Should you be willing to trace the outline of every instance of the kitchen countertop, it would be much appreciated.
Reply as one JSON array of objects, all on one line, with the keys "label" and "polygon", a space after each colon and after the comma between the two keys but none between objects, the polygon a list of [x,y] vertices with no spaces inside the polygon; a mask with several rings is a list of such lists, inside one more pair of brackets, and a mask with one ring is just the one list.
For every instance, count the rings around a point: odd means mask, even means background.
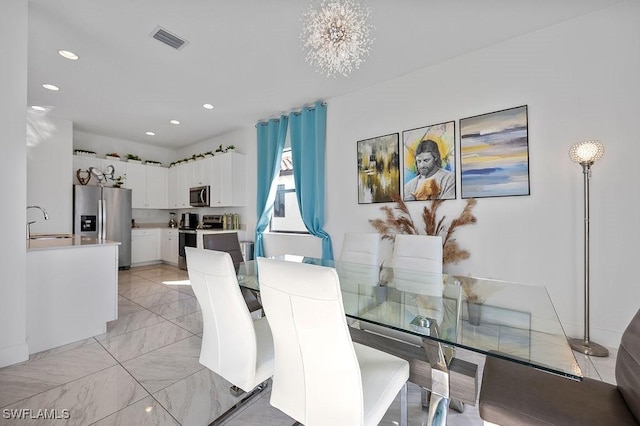
[{"label": "kitchen countertop", "polygon": [[27,241],[27,251],[41,250],[64,249],[84,247],[97,246],[120,245],[120,242],[105,240],[99,240],[93,237],[83,237],[79,235],[74,235],[68,238],[31,239]]},{"label": "kitchen countertop", "polygon": [[167,223],[144,223],[136,222],[136,225],[131,229],[178,229],[178,227],[177,226],[173,228],[168,225],[168,221]]}]

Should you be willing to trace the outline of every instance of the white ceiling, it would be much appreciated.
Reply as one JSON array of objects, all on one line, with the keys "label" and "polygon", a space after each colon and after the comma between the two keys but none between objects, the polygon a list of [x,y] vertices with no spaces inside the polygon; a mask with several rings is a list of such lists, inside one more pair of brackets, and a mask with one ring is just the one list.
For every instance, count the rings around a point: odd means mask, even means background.
[{"label": "white ceiling", "polygon": [[[52,106],[51,115],[73,121],[77,130],[173,149],[193,144],[322,99],[338,96],[486,46],[612,5],[620,0],[368,0],[366,4],[371,8],[375,39],[371,54],[361,68],[348,77],[327,77],[317,73],[306,63],[300,40],[301,18],[310,1],[304,0],[29,0],[28,104]],[[188,40],[190,44],[177,51],[151,38],[150,34],[158,25]],[[68,61],[57,54],[60,49],[71,50],[81,56],[79,61]],[[59,93],[42,89],[42,83],[52,83],[60,87]],[[216,107],[211,111],[201,108],[206,101]],[[180,126],[168,124],[171,119],[181,120]],[[149,130],[156,132],[154,138],[144,135]]]}]

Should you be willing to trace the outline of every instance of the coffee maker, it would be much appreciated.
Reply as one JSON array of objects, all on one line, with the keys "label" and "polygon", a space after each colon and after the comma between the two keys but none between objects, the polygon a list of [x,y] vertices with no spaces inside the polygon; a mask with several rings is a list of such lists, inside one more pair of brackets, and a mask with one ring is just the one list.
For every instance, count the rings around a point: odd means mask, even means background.
[{"label": "coffee maker", "polygon": [[170,219],[168,223],[168,226],[171,228],[176,228],[177,226],[177,224],[175,218],[175,213],[171,212],[170,215]]},{"label": "coffee maker", "polygon": [[182,213],[179,228],[184,230],[185,229],[196,229],[198,225],[198,215],[194,213]]}]

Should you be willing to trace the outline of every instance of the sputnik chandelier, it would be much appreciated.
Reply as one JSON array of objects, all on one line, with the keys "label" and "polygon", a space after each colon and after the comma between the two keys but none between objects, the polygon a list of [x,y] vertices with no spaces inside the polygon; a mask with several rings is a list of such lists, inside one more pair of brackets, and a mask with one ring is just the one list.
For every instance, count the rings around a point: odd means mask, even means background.
[{"label": "sputnik chandelier", "polygon": [[323,0],[318,8],[314,8],[313,2],[303,17],[303,26],[301,38],[304,43],[303,47],[307,51],[306,60],[309,64],[316,67],[318,72],[325,73],[328,77],[340,74],[347,76],[361,65],[368,54],[373,42],[370,34],[373,27],[368,21],[371,13],[370,9],[360,4],[358,0]]}]

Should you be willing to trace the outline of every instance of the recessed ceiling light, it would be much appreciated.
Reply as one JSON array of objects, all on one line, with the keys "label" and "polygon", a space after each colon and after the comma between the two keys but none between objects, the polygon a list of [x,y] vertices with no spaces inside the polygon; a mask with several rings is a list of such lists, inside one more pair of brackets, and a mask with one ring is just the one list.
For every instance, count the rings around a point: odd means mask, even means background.
[{"label": "recessed ceiling light", "polygon": [[58,53],[66,59],[75,60],[79,59],[78,55],[70,51],[64,50],[59,50]]},{"label": "recessed ceiling light", "polygon": [[155,133],[151,131],[148,131],[144,133],[147,135],[150,136],[155,136]]},{"label": "recessed ceiling light", "polygon": [[203,104],[203,106],[206,110],[207,109],[211,110],[215,107],[212,104],[207,103]]},{"label": "recessed ceiling light", "polygon": [[48,109],[46,108],[38,105],[35,105],[31,106],[32,109],[38,111],[45,111]]},{"label": "recessed ceiling light", "polygon": [[46,89],[53,91],[58,91],[59,89],[60,88],[52,84],[43,84],[42,86]]},{"label": "recessed ceiling light", "polygon": [[170,120],[170,123],[176,125],[178,125],[182,123],[178,120],[172,119],[174,120]]}]

